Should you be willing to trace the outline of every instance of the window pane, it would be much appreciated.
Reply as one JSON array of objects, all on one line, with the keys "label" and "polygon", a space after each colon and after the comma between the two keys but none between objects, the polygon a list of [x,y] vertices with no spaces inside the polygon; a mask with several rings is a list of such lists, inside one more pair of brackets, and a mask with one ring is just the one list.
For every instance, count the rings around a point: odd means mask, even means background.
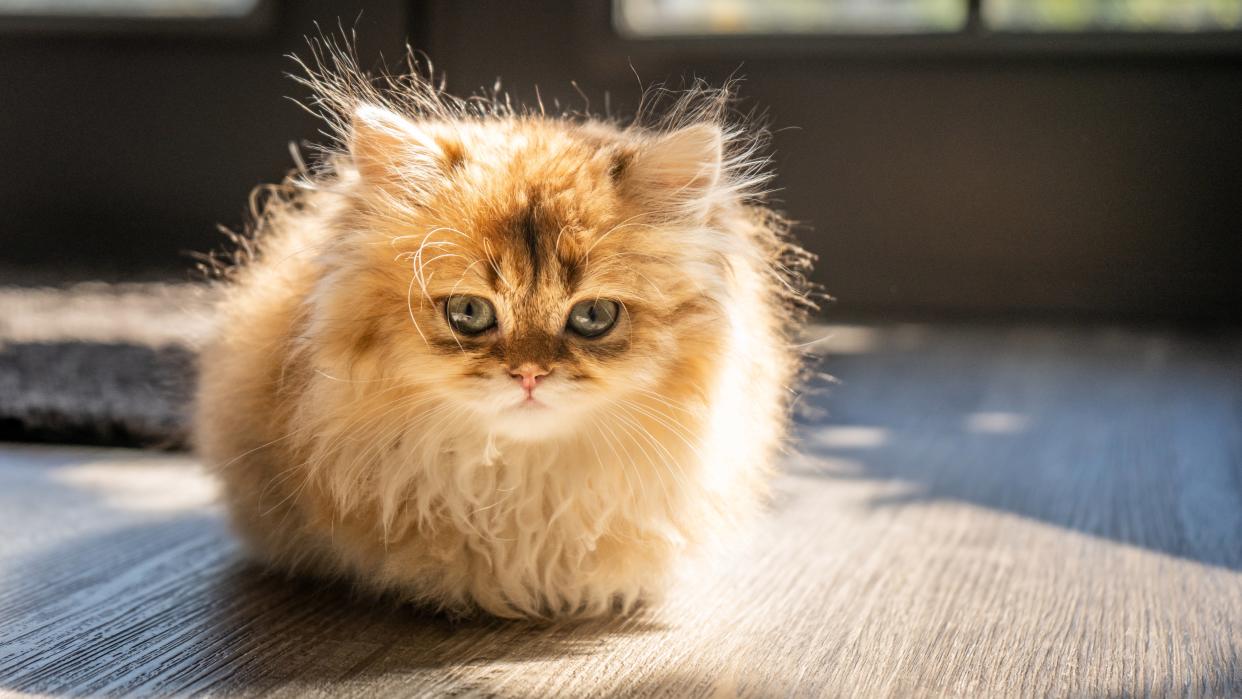
[{"label": "window pane", "polygon": [[956,31],[966,25],[966,0],[614,0],[615,23],[622,33],[632,36],[667,36],[684,35],[855,33],[914,33]]},{"label": "window pane", "polygon": [[1233,30],[1242,28],[1242,0],[984,0],[982,8],[984,21],[992,28],[1004,31],[1145,31],[1187,32]]},{"label": "window pane", "polygon": [[0,15],[48,16],[63,17],[181,18],[243,17],[254,9],[259,0],[0,0]]}]

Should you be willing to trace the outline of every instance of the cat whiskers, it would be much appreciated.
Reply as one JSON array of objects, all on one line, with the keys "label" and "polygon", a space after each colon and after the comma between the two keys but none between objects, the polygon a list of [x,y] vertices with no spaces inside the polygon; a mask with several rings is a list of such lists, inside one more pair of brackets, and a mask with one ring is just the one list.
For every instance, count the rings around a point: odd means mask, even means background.
[{"label": "cat whiskers", "polygon": [[[620,419],[631,427],[635,434],[641,437],[654,448],[662,452],[664,456],[661,463],[681,488],[685,489],[688,485],[682,476],[680,462],[666,445],[662,442],[645,426],[640,423],[623,405],[622,412],[614,414]],[[652,462],[653,470],[657,466],[648,454],[649,462]],[[647,453],[641,443],[637,443],[642,450]]]},{"label": "cat whiskers", "polygon": [[486,238],[483,239],[484,254],[486,259],[497,276],[505,285],[508,289],[512,290],[515,288],[503,274],[498,265],[492,252],[490,241]]},{"label": "cat whiskers", "polygon": [[408,315],[418,334],[429,350],[431,348],[430,344],[418,323],[413,308],[413,292],[416,281],[416,277],[412,277],[407,288],[407,307]]},{"label": "cat whiskers", "polygon": [[[460,254],[456,252],[441,252],[433,257],[427,258],[426,253],[428,248],[440,251],[446,248],[456,248],[465,253],[466,247],[453,241],[431,239],[437,234],[443,232],[454,234],[467,240],[471,240],[463,231],[447,226],[436,226],[425,232],[420,239],[418,245],[414,250],[404,252],[398,255],[397,259],[404,257],[410,260],[413,272],[425,297],[431,301],[427,288],[430,279],[425,276],[426,267],[437,260],[457,258],[469,261],[478,259],[466,254]],[[415,238],[411,236],[395,236],[389,240],[389,244],[395,248],[400,241]]]},{"label": "cat whiskers", "polygon": [[562,236],[569,227],[570,226],[564,225],[559,229],[556,237],[554,243],[554,253],[559,254],[559,248]]},{"label": "cat whiskers", "polygon": [[[460,259],[468,261],[467,270],[475,264],[479,262],[476,258],[473,262],[468,262],[471,258],[457,253],[441,253],[429,259],[423,260],[420,254],[414,258],[414,265],[413,269],[415,277],[419,280],[420,287],[425,297],[429,300],[431,299],[427,288],[430,278],[425,276],[426,267],[433,262],[443,259]],[[431,275],[434,276],[434,270]]]},{"label": "cat whiskers", "polygon": [[[692,406],[684,401],[673,401],[655,391],[641,387],[631,387],[631,390],[642,394],[644,398],[655,401],[670,409],[688,417],[702,413],[702,405]],[[693,435],[694,431],[685,426],[682,422],[667,412],[652,405],[643,405],[644,409],[655,412],[661,417],[670,421],[675,425],[684,430],[687,435]],[[697,386],[692,386],[698,390]]]},{"label": "cat whiskers", "polygon": [[[704,458],[699,446],[692,441],[695,433],[680,420],[658,407],[623,398],[614,403],[629,415],[640,415],[664,428],[667,432],[681,441],[701,462]],[[677,461],[663,443],[656,440],[647,428],[636,421],[631,420],[631,424],[642,432],[644,436],[663,449],[670,460]],[[677,410],[689,414],[690,410],[675,404],[657,393],[646,389],[637,388],[649,397]]]},{"label": "cat whiskers", "polygon": [[370,379],[346,379],[333,376],[320,369],[315,369],[316,374],[330,380],[342,383],[355,384],[364,384],[377,383],[394,380],[393,377],[382,377]]},{"label": "cat whiskers", "polygon": [[[605,443],[612,449],[614,455],[624,468],[629,466],[629,459],[628,450],[624,456],[621,452],[626,451],[618,435],[606,421],[600,420],[597,424],[607,432],[600,432],[605,439]],[[645,481],[638,472],[635,465],[635,477],[639,483],[644,499],[648,499]],[[670,492],[657,468],[656,475],[662,490],[666,495]]]},{"label": "cat whiskers", "polygon": [[[604,440],[606,445],[611,447],[622,469],[622,473],[630,492],[634,493],[634,485],[630,478],[630,465],[627,459],[621,457],[616,447],[612,445],[603,432],[601,421],[593,415],[590,420],[594,429]],[[593,440],[587,439],[596,456],[600,468],[608,467]],[[645,485],[641,478],[634,474],[645,501],[646,499]]]},{"label": "cat whiskers", "polygon": [[641,223],[630,223],[635,219],[648,215],[644,212],[626,219],[620,223],[615,225],[607,231],[600,235],[588,248],[583,255],[584,259],[584,267],[589,269],[591,252],[610,235],[615,232],[624,228],[631,227],[637,227],[656,228],[653,225]]},{"label": "cat whiskers", "polygon": [[[658,465],[656,460],[640,441],[632,440],[631,442],[643,454],[660,484],[662,490],[668,498],[673,495],[663,477],[661,466],[670,471],[670,475],[673,476],[678,485],[684,487],[684,483],[672,472],[669,464],[662,460]],[[639,430],[640,435],[650,442],[652,438],[649,434],[640,434],[646,431],[637,423],[622,413],[613,412],[613,416],[618,418],[631,428]],[[621,439],[611,428],[605,424],[610,433],[619,441]],[[630,429],[626,429],[627,435],[633,436]]]},{"label": "cat whiskers", "polygon": [[664,412],[650,406],[646,406],[622,398],[619,402],[634,413],[644,416],[662,426],[681,441],[699,458],[704,458],[698,446],[692,442],[693,432],[682,423]]}]

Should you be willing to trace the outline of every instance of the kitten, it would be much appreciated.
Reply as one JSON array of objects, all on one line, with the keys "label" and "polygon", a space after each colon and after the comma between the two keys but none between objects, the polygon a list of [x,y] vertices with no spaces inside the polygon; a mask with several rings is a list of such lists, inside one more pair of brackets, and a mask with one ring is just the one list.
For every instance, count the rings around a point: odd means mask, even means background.
[{"label": "kitten", "polygon": [[769,178],[757,153],[763,133],[728,123],[723,92],[693,89],[655,127],[514,110],[503,100],[454,100],[420,74],[373,80],[343,53],[319,52],[305,79],[337,139],[313,170],[302,170],[257,208],[253,235],[226,279],[215,337],[202,353],[195,436],[202,457],[221,477],[236,528],[259,557],[284,570],[347,577],[375,590],[463,615],[480,610],[503,617],[591,616],[624,611],[659,594],[676,562],[705,543],[725,539],[763,500],[799,360],[789,341],[809,303],[803,276],[811,258],[791,241],[782,218],[766,208],[756,189]]}]

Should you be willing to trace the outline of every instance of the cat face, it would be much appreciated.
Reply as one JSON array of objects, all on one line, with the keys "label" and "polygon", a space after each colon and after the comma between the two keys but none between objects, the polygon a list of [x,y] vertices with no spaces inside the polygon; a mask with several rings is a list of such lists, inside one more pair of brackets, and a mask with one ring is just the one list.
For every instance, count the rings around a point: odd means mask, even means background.
[{"label": "cat face", "polygon": [[695,389],[692,366],[729,330],[719,302],[728,244],[710,226],[712,199],[721,168],[721,132],[713,125],[692,126],[663,136],[635,135],[602,127],[532,119],[454,125],[414,123],[384,109],[364,107],[354,117],[350,150],[357,174],[353,209],[341,239],[342,250],[330,279],[337,315],[367,320],[334,324],[338,351],[357,356],[350,365],[401,377],[454,408],[456,417],[516,440],[539,440],[570,431],[637,397],[661,394],[664,381],[679,373]]}]

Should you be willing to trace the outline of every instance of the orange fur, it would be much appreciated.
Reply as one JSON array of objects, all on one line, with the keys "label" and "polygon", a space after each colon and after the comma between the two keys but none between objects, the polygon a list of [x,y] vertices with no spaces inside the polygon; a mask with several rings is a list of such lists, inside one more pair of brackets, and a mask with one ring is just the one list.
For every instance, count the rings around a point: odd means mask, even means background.
[{"label": "orange fur", "polygon": [[[200,454],[221,476],[236,526],[258,555],[284,569],[350,577],[366,586],[462,614],[478,609],[513,617],[605,614],[658,594],[678,558],[699,545],[722,539],[759,503],[786,420],[787,395],[798,364],[788,340],[803,292],[789,266],[808,259],[785,237],[784,224],[754,196],[762,175],[751,133],[726,123],[717,95],[701,91],[683,98],[669,121],[654,128],[513,112],[494,102],[487,110],[446,97],[424,80],[404,75],[379,90],[337,54],[330,69],[311,70],[309,79],[341,140],[319,165],[269,200],[260,212],[252,254],[229,273],[214,341],[203,351],[196,434]],[[461,336],[445,321],[444,299],[457,293],[482,297],[495,306],[498,328],[479,337]],[[616,300],[623,309],[614,329],[590,340],[565,330],[572,304],[596,298]],[[543,407],[528,407],[509,370],[526,361],[552,370],[536,390]]]}]

